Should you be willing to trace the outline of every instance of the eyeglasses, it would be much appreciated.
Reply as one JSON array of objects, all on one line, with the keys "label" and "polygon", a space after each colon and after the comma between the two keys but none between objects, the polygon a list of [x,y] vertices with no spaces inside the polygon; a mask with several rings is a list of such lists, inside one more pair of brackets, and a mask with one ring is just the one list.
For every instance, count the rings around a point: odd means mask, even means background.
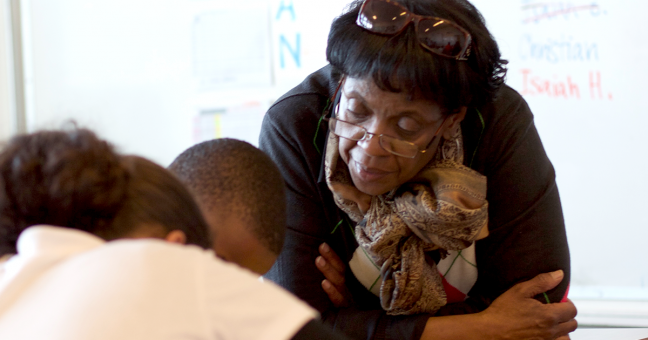
[{"label": "eyeglasses", "polygon": [[364,140],[368,141],[375,136],[379,138],[379,145],[385,150],[395,155],[407,158],[415,158],[418,153],[425,153],[435,140],[438,134],[445,122],[445,117],[432,139],[422,151],[416,144],[382,134],[378,135],[369,132],[363,127],[346,121],[333,118],[328,118],[330,131],[334,134],[339,137],[358,142]]},{"label": "eyeglasses", "polygon": [[471,41],[471,36],[465,29],[450,21],[437,17],[416,15],[410,12],[403,6],[394,1],[388,0],[365,0],[357,17],[356,24],[365,29],[375,33],[387,35],[395,35],[401,32],[412,22],[414,23],[417,37],[422,46],[433,53],[458,60],[466,60],[470,53]]}]

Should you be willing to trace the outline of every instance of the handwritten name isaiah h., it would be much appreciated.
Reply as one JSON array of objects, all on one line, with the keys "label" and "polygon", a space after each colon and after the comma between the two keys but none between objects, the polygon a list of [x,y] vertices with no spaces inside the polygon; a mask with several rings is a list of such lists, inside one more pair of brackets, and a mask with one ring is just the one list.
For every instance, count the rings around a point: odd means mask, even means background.
[{"label": "handwritten name isaiah h.", "polygon": [[[549,79],[533,74],[530,69],[521,69],[522,75],[522,87],[521,94],[524,96],[546,96],[552,98],[577,99],[581,99],[581,87],[568,75],[562,79]],[[591,100],[605,99],[601,82],[601,71],[589,71],[588,86]],[[606,97],[609,101],[613,99],[612,94],[608,93]]]}]

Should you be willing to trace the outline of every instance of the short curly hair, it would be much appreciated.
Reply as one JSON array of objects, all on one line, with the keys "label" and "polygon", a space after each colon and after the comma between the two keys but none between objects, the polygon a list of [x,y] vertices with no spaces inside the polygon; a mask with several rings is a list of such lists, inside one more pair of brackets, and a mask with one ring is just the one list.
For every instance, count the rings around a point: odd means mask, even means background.
[{"label": "short curly hair", "polygon": [[228,138],[222,138],[208,141],[192,146],[177,157],[169,167],[203,204],[209,209],[215,209],[235,214],[244,220],[249,232],[270,251],[278,255],[283,246],[286,229],[286,213],[285,186],[283,178],[275,163],[262,151],[247,142]]},{"label": "short curly hair", "polygon": [[471,54],[465,62],[436,55],[421,47],[416,35],[414,25],[410,25],[402,32],[393,36],[373,33],[358,26],[356,20],[363,1],[357,0],[349,5],[347,11],[333,21],[328,39],[327,58],[331,65],[341,73],[355,78],[372,78],[380,89],[393,92],[404,92],[410,94],[421,94],[425,99],[434,101],[447,113],[455,113],[463,106],[479,106],[492,101],[498,90],[504,82],[506,61],[502,59],[497,44],[486,27],[483,17],[473,5],[464,0],[399,0],[398,2],[411,12],[419,15],[440,17],[452,21],[467,30],[472,36]]},{"label": "short curly hair", "polygon": [[[189,193],[176,178],[163,168],[143,158],[119,156],[110,144],[98,138],[92,131],[76,128],[68,131],[43,131],[14,137],[0,153],[0,254],[16,253],[16,242],[21,232],[29,226],[42,224],[73,228],[89,232],[108,240],[122,237],[132,231],[141,222],[154,222],[169,230],[179,229],[187,234],[187,241],[207,249],[211,246],[207,226],[196,204]],[[134,206],[140,207],[135,212]]]}]

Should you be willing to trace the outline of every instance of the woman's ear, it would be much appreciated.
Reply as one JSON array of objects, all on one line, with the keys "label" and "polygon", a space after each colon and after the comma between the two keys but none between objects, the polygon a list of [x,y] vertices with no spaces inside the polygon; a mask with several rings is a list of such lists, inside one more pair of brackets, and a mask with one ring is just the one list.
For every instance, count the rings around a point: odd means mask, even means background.
[{"label": "woman's ear", "polygon": [[443,134],[444,139],[450,139],[454,136],[456,131],[465,117],[467,109],[467,107],[463,106],[457,112],[450,115],[447,119],[448,122]]},{"label": "woman's ear", "polygon": [[179,230],[171,230],[164,238],[164,240],[171,243],[184,244],[182,245],[186,244],[186,235],[183,231]]}]

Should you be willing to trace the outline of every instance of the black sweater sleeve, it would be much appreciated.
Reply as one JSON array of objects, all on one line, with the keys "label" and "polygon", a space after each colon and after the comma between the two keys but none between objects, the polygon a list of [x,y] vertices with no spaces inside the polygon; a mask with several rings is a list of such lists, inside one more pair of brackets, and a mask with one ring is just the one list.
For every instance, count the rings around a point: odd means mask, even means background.
[{"label": "black sweater sleeve", "polygon": [[[489,225],[490,235],[476,243],[478,266],[478,281],[468,295],[491,301],[516,283],[530,279],[541,273],[562,269],[565,273],[565,277],[559,286],[547,293],[550,302],[559,302],[567,291],[570,275],[570,259],[562,211],[553,167],[545,152],[528,106],[519,94],[508,87],[503,87],[497,101],[481,111],[485,126],[481,140],[473,138],[483,132],[468,128],[464,132],[472,142],[467,148],[473,168],[487,176],[487,199],[489,203]],[[465,126],[476,127],[482,125],[476,112],[465,120]]]},{"label": "black sweater sleeve", "polygon": [[338,332],[333,331],[328,327],[316,320],[311,320],[294,335],[290,340],[348,340],[350,339]]}]

